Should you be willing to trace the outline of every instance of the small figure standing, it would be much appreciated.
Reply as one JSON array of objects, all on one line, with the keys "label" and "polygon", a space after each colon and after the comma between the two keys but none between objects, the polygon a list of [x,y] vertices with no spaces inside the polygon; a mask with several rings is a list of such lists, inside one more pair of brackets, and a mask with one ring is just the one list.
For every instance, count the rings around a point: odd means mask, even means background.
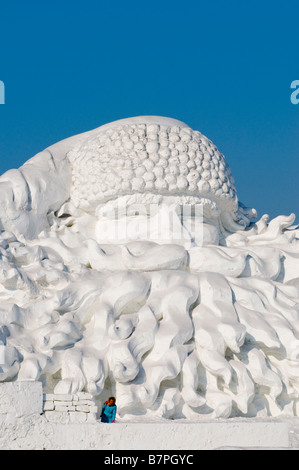
[{"label": "small figure standing", "polygon": [[101,416],[101,422],[108,423],[115,423],[115,418],[117,409],[115,397],[111,396],[113,397],[109,397],[108,401],[105,402],[102,409]]}]

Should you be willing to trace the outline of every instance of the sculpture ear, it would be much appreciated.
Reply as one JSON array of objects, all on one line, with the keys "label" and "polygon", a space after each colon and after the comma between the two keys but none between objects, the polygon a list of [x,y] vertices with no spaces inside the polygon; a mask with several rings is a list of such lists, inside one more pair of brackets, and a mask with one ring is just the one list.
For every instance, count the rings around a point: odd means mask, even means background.
[{"label": "sculpture ear", "polygon": [[44,230],[49,230],[49,224],[47,218],[48,211],[54,211],[59,209],[63,203],[69,199],[69,193],[71,177],[71,173],[70,166],[62,146],[56,145],[53,151],[56,149],[56,157],[54,158],[51,151],[47,149],[41,152],[29,160],[19,169],[10,170],[0,176],[0,227],[29,239],[36,238],[39,233]]}]

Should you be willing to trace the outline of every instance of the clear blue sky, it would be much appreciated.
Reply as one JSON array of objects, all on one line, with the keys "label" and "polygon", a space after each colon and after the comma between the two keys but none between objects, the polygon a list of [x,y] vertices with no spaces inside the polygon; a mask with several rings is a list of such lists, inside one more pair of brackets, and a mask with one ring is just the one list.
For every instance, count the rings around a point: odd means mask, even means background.
[{"label": "clear blue sky", "polygon": [[295,212],[299,220],[299,106],[291,103],[291,82],[299,79],[299,0],[270,1],[256,0],[163,1],[39,0],[0,0],[0,79],[5,83],[6,103],[0,106],[0,174],[11,168],[16,168],[38,152],[61,139],[92,129],[112,120],[138,115],[162,115],[182,120],[209,137],[225,155],[236,181],[239,199],[247,205],[257,209],[259,216],[267,212],[272,217]]}]

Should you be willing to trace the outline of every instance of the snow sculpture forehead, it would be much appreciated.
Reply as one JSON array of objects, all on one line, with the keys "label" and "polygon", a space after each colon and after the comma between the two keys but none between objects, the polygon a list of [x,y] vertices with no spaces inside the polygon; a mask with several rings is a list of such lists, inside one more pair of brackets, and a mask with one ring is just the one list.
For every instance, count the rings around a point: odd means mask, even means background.
[{"label": "snow sculpture forehead", "polygon": [[194,131],[184,123],[172,119],[155,117],[140,117],[121,120],[101,127],[70,151],[68,156],[72,169],[71,199],[75,206],[91,212],[100,204],[119,197],[134,194],[147,194],[171,196],[192,196],[196,199],[206,198],[216,203],[220,210],[234,214],[238,208],[238,201],[236,191],[230,169],[223,155],[213,143],[198,131]]}]

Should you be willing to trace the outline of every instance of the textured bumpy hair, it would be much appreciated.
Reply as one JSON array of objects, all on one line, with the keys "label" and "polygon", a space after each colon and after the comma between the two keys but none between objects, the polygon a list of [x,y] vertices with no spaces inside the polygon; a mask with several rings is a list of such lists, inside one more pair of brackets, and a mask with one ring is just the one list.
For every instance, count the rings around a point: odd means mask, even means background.
[{"label": "textured bumpy hair", "polygon": [[120,196],[138,193],[151,193],[185,195],[197,195],[210,198],[216,201],[221,209],[231,212],[236,212],[238,205],[236,191],[230,169],[224,157],[215,145],[198,131],[193,131],[190,127],[166,126],[155,124],[138,124],[130,123],[101,130],[70,151],[68,156],[72,167],[72,180],[71,197],[76,206],[86,210],[94,209],[98,204]]}]

